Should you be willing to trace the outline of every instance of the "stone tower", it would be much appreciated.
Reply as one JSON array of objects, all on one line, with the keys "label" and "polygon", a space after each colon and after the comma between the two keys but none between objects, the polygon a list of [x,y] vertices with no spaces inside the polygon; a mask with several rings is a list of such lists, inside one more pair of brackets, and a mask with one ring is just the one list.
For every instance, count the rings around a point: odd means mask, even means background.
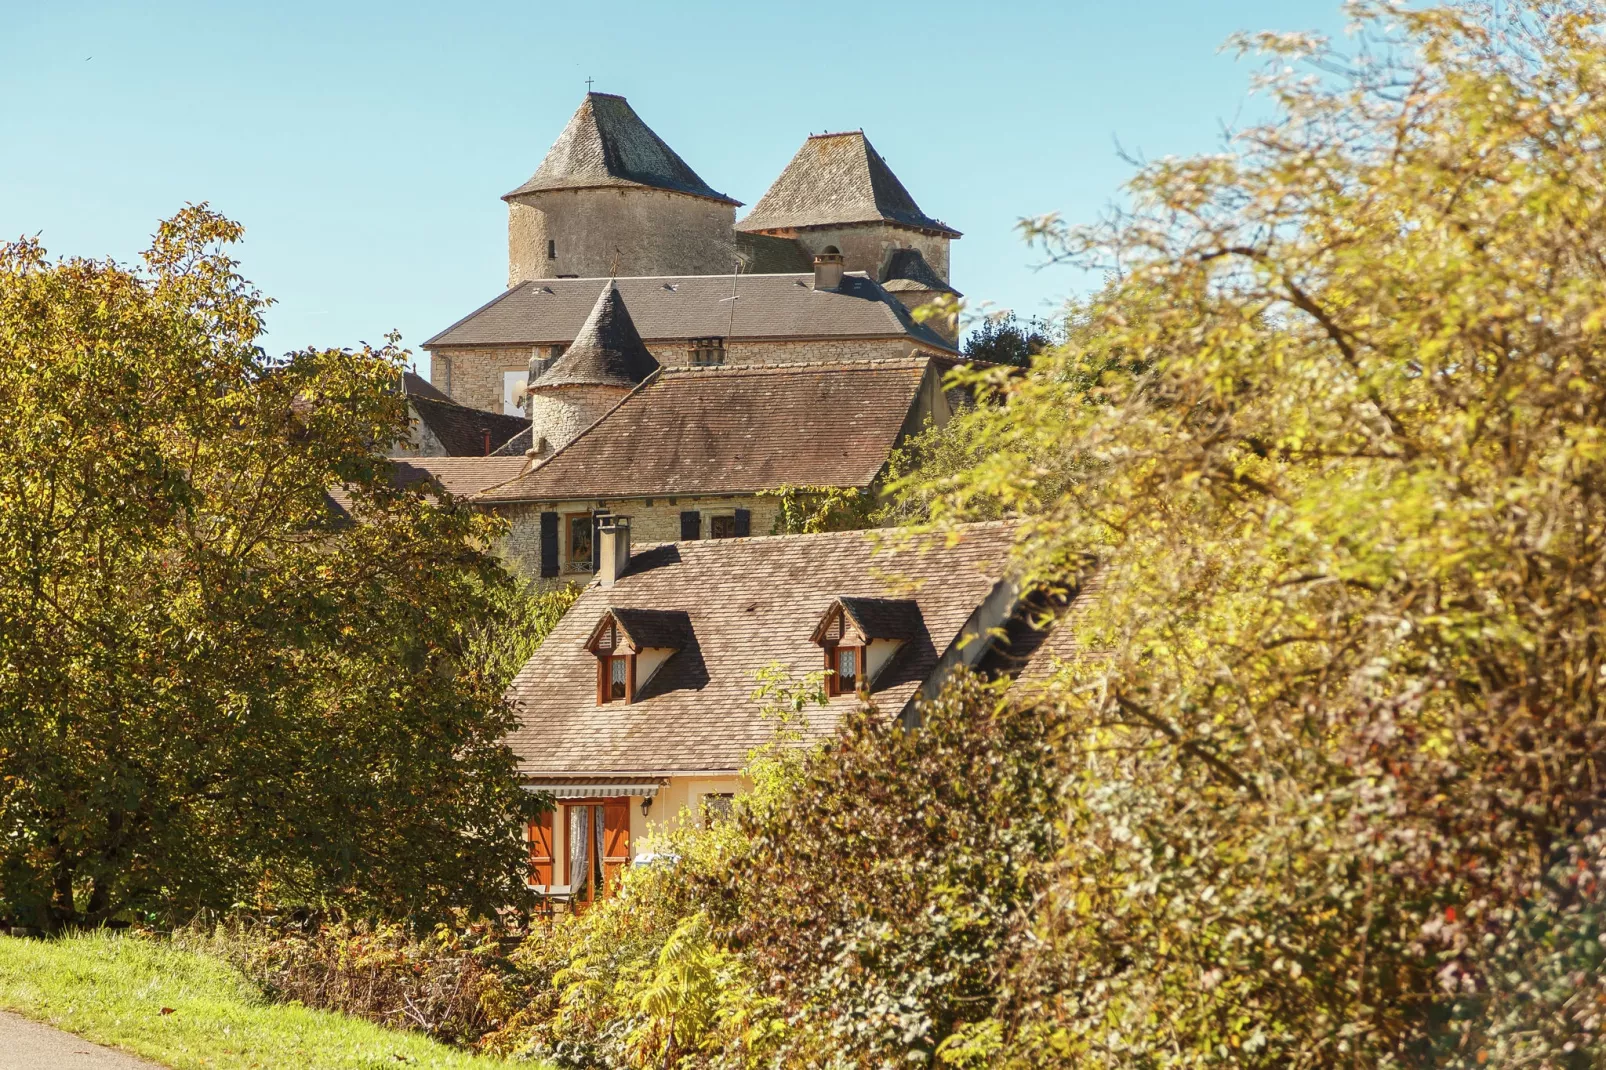
[{"label": "stone tower", "polygon": [[622,96],[589,92],[532,177],[503,198],[509,205],[509,288],[527,280],[569,276],[590,277],[730,273],[735,262],[733,223],[739,202],[712,189],[643,122]]},{"label": "stone tower", "polygon": [[573,342],[549,368],[538,358],[532,359],[527,386],[527,411],[532,424],[530,457],[541,460],[562,447],[595,422],[660,367],[643,342],[616,287],[610,279]]},{"label": "stone tower", "polygon": [[948,225],[925,214],[861,131],[812,135],[736,229],[742,233],[795,240],[809,256],[841,254],[845,271],[863,271],[894,293],[905,306],[915,308],[941,294],[958,295],[949,283],[949,244],[962,234]]}]

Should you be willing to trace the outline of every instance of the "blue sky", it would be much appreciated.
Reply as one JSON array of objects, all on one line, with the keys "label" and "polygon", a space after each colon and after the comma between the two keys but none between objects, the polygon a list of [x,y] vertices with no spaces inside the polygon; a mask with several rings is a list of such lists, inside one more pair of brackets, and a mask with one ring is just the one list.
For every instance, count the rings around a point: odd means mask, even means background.
[{"label": "blue sky", "polygon": [[269,348],[352,345],[397,328],[411,347],[500,292],[505,279],[505,207],[498,197],[530,175],[594,78],[597,90],[619,93],[714,187],[752,205],[810,132],[862,128],[926,211],[966,232],[953,249],[953,281],[971,300],[1041,314],[1089,283],[1069,268],[1042,268],[1012,229],[1018,217],[1051,211],[1089,221],[1113,202],[1130,171],[1116,147],[1151,157],[1216,150],[1223,129],[1258,113],[1247,93],[1252,67],[1217,50],[1235,29],[1343,29],[1337,0],[1081,0],[846,4],[794,2],[427,3],[276,0],[273,4],[0,0],[0,239],[38,232],[52,253],[135,257],[159,218],[204,199],[248,228],[239,254],[246,274],[279,303],[269,316]]}]

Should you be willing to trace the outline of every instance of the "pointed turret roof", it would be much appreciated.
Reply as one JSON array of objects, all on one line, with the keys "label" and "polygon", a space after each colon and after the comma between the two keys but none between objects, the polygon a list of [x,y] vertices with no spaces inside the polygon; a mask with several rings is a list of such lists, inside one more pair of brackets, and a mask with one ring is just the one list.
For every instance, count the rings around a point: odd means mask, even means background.
[{"label": "pointed turret roof", "polygon": [[889,222],[957,239],[961,233],[922,212],[909,193],[861,131],[812,135],[736,229],[748,232],[858,223]]},{"label": "pointed turret roof", "polygon": [[574,341],[550,368],[531,383],[529,388],[534,391],[563,386],[600,385],[634,388],[660,367],[642,340],[618,290],[610,279]]},{"label": "pointed turret roof", "polygon": [[542,191],[607,187],[644,187],[686,194],[736,205],[742,203],[712,189],[660,138],[642,121],[623,96],[590,92],[550,149],[534,176],[503,199]]}]

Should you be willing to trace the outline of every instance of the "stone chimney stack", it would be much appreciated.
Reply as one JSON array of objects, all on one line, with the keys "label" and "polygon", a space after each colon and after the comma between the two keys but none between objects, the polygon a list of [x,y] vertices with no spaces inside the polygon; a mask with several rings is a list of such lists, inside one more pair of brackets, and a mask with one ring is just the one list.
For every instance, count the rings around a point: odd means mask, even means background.
[{"label": "stone chimney stack", "polygon": [[839,253],[824,252],[814,256],[814,289],[834,291],[840,287],[844,271],[844,256]]},{"label": "stone chimney stack", "polygon": [[612,587],[628,566],[631,553],[629,517],[610,516],[601,522],[599,530],[599,580],[604,588]]}]

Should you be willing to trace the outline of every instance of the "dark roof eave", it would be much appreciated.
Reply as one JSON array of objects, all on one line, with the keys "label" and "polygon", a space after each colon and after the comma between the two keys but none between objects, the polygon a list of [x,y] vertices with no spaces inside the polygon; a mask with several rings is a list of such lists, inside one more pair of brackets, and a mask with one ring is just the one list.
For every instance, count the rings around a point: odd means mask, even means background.
[{"label": "dark roof eave", "polygon": [[641,189],[680,195],[738,207],[745,206],[743,202],[722,194],[706,194],[693,191],[624,180],[613,182],[580,183],[572,185],[554,185],[529,188],[523,186],[501,196],[502,200],[511,203],[520,197],[547,193],[595,190]]},{"label": "dark roof eave", "polygon": [[[821,336],[814,335],[732,336],[729,340],[745,343],[799,342],[822,343],[869,341],[907,340],[911,345],[927,347],[945,354],[956,354],[960,350],[944,342],[933,341],[917,337],[905,331],[895,333]],[[472,342],[436,344],[436,338],[420,344],[420,348],[432,352],[438,348],[467,349],[492,349],[516,346],[566,344],[573,340],[565,338],[537,338],[533,339],[509,339],[492,342]],[[663,337],[644,337],[642,341],[652,344],[663,344],[688,340],[692,335]],[[796,361],[799,366],[822,363],[818,361]]]},{"label": "dark roof eave", "polygon": [[[624,501],[713,497],[757,496],[781,489],[776,484],[753,487],[687,490],[659,490],[628,493],[597,493],[581,492],[567,493],[562,497],[536,496],[513,498],[485,498],[482,491],[471,498],[474,504],[484,506],[541,504],[568,501]],[[867,481],[834,485],[839,487],[866,490],[873,486],[881,473],[879,468],[877,474]],[[538,468],[515,478],[524,479],[532,475]]]},{"label": "dark roof eave", "polygon": [[957,239],[963,236],[962,232],[934,219],[935,226],[922,225],[885,217],[873,218],[827,223],[804,224],[766,223],[756,226],[749,225],[747,220],[740,220],[734,225],[734,229],[744,233],[783,236],[775,233],[781,231],[793,231],[831,230],[862,226],[894,226],[930,235]]}]

